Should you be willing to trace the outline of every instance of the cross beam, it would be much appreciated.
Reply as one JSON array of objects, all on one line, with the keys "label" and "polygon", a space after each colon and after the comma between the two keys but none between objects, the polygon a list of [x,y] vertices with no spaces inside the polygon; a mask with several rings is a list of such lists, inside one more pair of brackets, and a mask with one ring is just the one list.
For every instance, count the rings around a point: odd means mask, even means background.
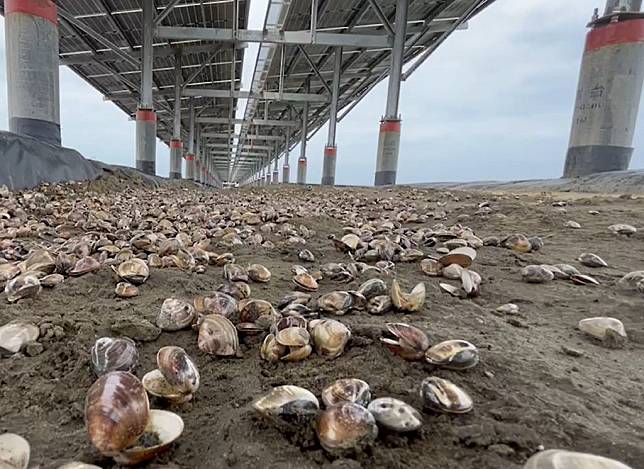
[{"label": "cross beam", "polygon": [[183,92],[183,96],[223,98],[236,98],[243,99],[254,98],[266,100],[277,101],[310,102],[314,102],[325,103],[329,102],[329,97],[322,95],[311,93],[290,93],[270,92],[266,91],[255,93],[248,91],[237,91],[213,89],[193,88],[185,88]]},{"label": "cross beam", "polygon": [[222,42],[250,42],[284,44],[291,44],[352,47],[371,48],[387,48],[392,46],[392,40],[389,36],[381,35],[344,34],[332,33],[304,31],[276,31],[248,30],[242,29],[235,31],[231,29],[192,27],[173,27],[157,26],[156,31],[156,36],[161,39],[181,41],[196,40]]},{"label": "cross beam", "polygon": [[[252,119],[249,124],[261,126],[273,126],[294,127],[298,127],[301,123],[298,121],[276,120],[256,119]],[[248,121],[241,119],[235,119],[211,117],[201,117],[195,120],[196,122],[202,124],[225,124],[240,125],[248,123]]]},{"label": "cross beam", "polygon": [[[225,139],[234,138],[238,138],[241,136],[238,134],[233,134],[209,132],[203,132],[201,135],[206,138],[220,138]],[[253,134],[247,136],[246,139],[251,140],[277,141],[282,141],[283,137],[279,136],[269,135],[261,135]]]}]

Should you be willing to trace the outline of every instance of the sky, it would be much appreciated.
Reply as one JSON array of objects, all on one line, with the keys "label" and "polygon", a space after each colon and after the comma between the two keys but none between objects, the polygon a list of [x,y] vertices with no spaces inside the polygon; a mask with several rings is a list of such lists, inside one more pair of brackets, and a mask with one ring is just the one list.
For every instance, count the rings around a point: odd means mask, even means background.
[{"label": "sky", "polygon": [[[561,177],[568,142],[574,101],[587,24],[595,7],[604,8],[605,0],[499,0],[469,23],[469,29],[455,32],[401,87],[400,110],[403,118],[398,176],[398,183],[553,178]],[[87,157],[109,163],[134,166],[135,123],[112,103],[103,101],[102,96],[66,67],[61,67],[60,81],[62,138],[64,145],[78,150]],[[336,184],[372,185],[375,168],[379,121],[385,109],[387,84],[384,80],[338,126]],[[321,176],[323,150],[328,132],[325,126],[308,143],[308,182],[319,183]],[[644,106],[641,106],[631,169],[644,168]],[[0,128],[8,129],[5,66],[0,66]],[[262,28],[266,0],[251,0],[250,28]],[[157,147],[157,174],[168,176],[170,148],[159,141]],[[243,81],[248,89],[257,47],[247,48]],[[294,177],[299,147],[291,155],[291,173]],[[0,63],[4,64],[4,44],[2,40]],[[0,22],[0,37],[4,37],[4,27]]]}]

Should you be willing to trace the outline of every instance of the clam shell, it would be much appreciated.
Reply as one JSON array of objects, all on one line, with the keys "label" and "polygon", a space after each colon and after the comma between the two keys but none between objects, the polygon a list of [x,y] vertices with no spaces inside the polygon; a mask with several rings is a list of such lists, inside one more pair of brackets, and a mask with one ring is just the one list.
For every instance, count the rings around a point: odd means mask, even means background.
[{"label": "clam shell", "polygon": [[523,467],[523,469],[631,469],[630,467],[618,461],[590,454],[553,449],[539,452],[532,456]]},{"label": "clam shell", "polygon": [[139,292],[138,287],[126,282],[118,282],[115,288],[115,293],[118,297],[123,298],[130,298],[138,296]]},{"label": "clam shell", "polygon": [[339,315],[344,315],[351,309],[354,303],[354,299],[352,295],[345,291],[335,291],[323,295],[319,298],[317,303],[320,310],[327,313]]},{"label": "clam shell", "polygon": [[260,264],[253,264],[248,267],[248,276],[250,280],[261,283],[266,283],[270,281],[271,277],[271,272],[264,266]]},{"label": "clam shell", "polygon": [[302,347],[309,344],[310,340],[310,335],[306,328],[302,327],[288,327],[278,331],[275,337],[277,342],[282,345],[286,347]]},{"label": "clam shell", "polygon": [[199,349],[208,354],[219,356],[232,356],[239,355],[240,351],[239,346],[239,340],[237,330],[233,324],[226,317],[215,314],[206,316],[202,321],[199,327],[198,345]]},{"label": "clam shell", "polygon": [[47,275],[41,279],[40,280],[40,284],[44,287],[48,288],[52,288],[64,282],[64,276],[60,274],[49,274],[51,275]]},{"label": "clam shell", "polygon": [[414,431],[422,426],[422,416],[417,410],[408,404],[400,400],[389,397],[374,399],[368,406],[368,409],[372,414],[378,424],[393,431],[402,432]]},{"label": "clam shell", "polygon": [[313,262],[315,261],[315,257],[313,253],[309,250],[303,250],[298,253],[298,258],[303,261],[308,262]]},{"label": "clam shell", "polygon": [[167,346],[161,348],[157,354],[157,364],[161,373],[169,384],[183,394],[193,394],[197,391],[200,381],[200,375],[196,365],[183,348],[175,346]]},{"label": "clam shell", "polygon": [[573,266],[566,264],[556,264],[552,266],[565,274],[569,276],[575,275],[579,275],[580,273],[578,269],[577,269]]},{"label": "clam shell", "polygon": [[196,321],[197,315],[196,311],[192,304],[183,300],[170,298],[165,300],[157,317],[156,323],[159,328],[166,331],[177,331],[189,327]]},{"label": "clam shell", "polygon": [[552,281],[554,278],[554,274],[549,270],[540,265],[528,265],[522,269],[521,274],[524,281],[528,283],[544,283]]},{"label": "clam shell", "polygon": [[136,258],[132,258],[121,263],[116,270],[117,275],[123,280],[135,285],[142,285],[149,277],[149,269],[147,264],[143,260]]},{"label": "clam shell", "polygon": [[401,311],[408,312],[416,312],[420,310],[425,303],[426,291],[424,283],[420,283],[415,286],[409,294],[402,292],[401,288],[397,280],[395,278],[392,283],[391,294],[392,303],[395,308]]},{"label": "clam shell", "polygon": [[249,278],[248,273],[244,267],[240,265],[232,263],[224,265],[223,275],[225,279],[232,282],[248,282]]},{"label": "clam shell", "polygon": [[368,383],[362,380],[354,378],[338,379],[323,390],[321,396],[324,403],[327,407],[331,407],[343,402],[349,402],[365,406],[371,401],[371,392]]},{"label": "clam shell", "polygon": [[617,286],[621,289],[627,291],[638,291],[638,284],[644,280],[644,270],[641,271],[634,271],[629,273],[625,275],[617,282]]},{"label": "clam shell", "polygon": [[150,395],[163,399],[168,402],[174,404],[181,404],[191,400],[192,394],[188,393],[188,394],[182,392],[177,388],[173,386],[167,381],[162,372],[158,369],[154,369],[143,376],[142,381],[143,386]]},{"label": "clam shell", "polygon": [[330,358],[336,358],[342,354],[351,336],[351,332],[348,327],[338,321],[330,319],[322,319],[320,320],[314,320],[309,323],[309,329],[314,346],[317,354],[323,356]]},{"label": "clam shell", "polygon": [[85,406],[85,421],[90,440],[95,447],[102,453],[108,456],[114,456],[135,442],[144,432],[150,416],[149,404],[147,394],[141,382],[133,375],[127,372],[119,371],[114,371],[101,376],[90,388],[86,397]]},{"label": "clam shell", "polygon": [[426,408],[441,412],[452,413],[466,413],[473,409],[473,402],[470,396],[463,390],[455,384],[447,380],[436,377],[430,377],[423,380],[421,384],[420,395]]},{"label": "clam shell", "polygon": [[426,334],[421,330],[413,326],[403,323],[388,323],[386,326],[390,334],[394,336],[395,340],[387,338],[380,339],[384,346],[394,353],[407,360],[417,360],[422,359],[427,349],[431,346],[429,340]]},{"label": "clam shell", "polygon": [[311,299],[311,295],[303,292],[294,291],[285,295],[279,302],[277,306],[280,309],[282,309],[289,305],[294,303],[298,304],[307,305]]},{"label": "clam shell", "polygon": [[608,229],[612,232],[616,234],[626,235],[629,236],[636,233],[637,232],[636,228],[630,225],[626,224],[615,224],[608,227]]},{"label": "clam shell", "polygon": [[97,260],[92,257],[87,256],[77,261],[74,266],[69,272],[69,276],[81,276],[94,271],[100,269],[101,265]]},{"label": "clam shell", "polygon": [[377,296],[388,295],[388,289],[386,284],[383,280],[376,278],[365,281],[358,289],[357,292],[361,294],[368,300],[369,300]]},{"label": "clam shell", "polygon": [[441,257],[438,261],[444,266],[448,266],[454,264],[460,265],[461,267],[466,268],[472,264],[476,257],[476,251],[469,247],[460,247],[450,251],[449,253]]},{"label": "clam shell", "polygon": [[393,306],[391,299],[389,295],[382,295],[370,299],[367,304],[367,310],[370,314],[379,315],[383,314],[391,310]]},{"label": "clam shell", "polygon": [[0,434],[0,468],[7,469],[27,469],[30,457],[30,445],[24,438],[16,434],[10,433]]},{"label": "clam shell", "polygon": [[533,249],[531,241],[523,234],[513,234],[501,240],[501,246],[505,248],[517,251],[517,252],[526,253],[530,252]]},{"label": "clam shell", "polygon": [[250,287],[247,283],[243,282],[231,282],[225,281],[224,284],[220,285],[217,289],[219,292],[227,294],[239,301],[250,297],[251,291]]},{"label": "clam shell", "polygon": [[7,263],[5,264],[0,264],[0,283],[6,282],[18,276],[21,272],[20,268],[16,265],[11,263]]},{"label": "clam shell", "polygon": [[24,267],[23,272],[27,272],[29,271],[34,272],[38,271],[46,274],[50,274],[54,272],[56,268],[56,261],[52,255],[46,250],[36,250],[31,252],[27,258],[23,263]]},{"label": "clam shell", "polygon": [[280,315],[279,314],[268,301],[256,299],[249,299],[247,300],[242,300],[239,304],[239,316],[241,322],[251,322],[256,324],[260,328],[266,330],[276,321],[280,319]]},{"label": "clam shell", "polygon": [[119,337],[115,338],[109,337],[98,338],[90,352],[91,360],[94,371],[98,377],[107,373],[115,371],[123,371],[130,372],[134,370],[138,363],[138,352],[135,342],[126,337]]},{"label": "clam shell", "polygon": [[350,450],[359,450],[372,444],[378,436],[378,429],[374,416],[363,406],[350,402],[344,402],[329,408],[322,412],[318,420],[316,430],[321,446],[327,451],[332,453]]},{"label": "clam shell", "polygon": [[308,344],[303,346],[297,347],[289,347],[289,352],[280,359],[283,361],[294,362],[303,360],[310,356],[312,352],[312,347]]},{"label": "clam shell", "polygon": [[83,463],[81,462],[70,462],[58,467],[57,469],[101,469],[100,467],[95,465]]},{"label": "clam shell", "polygon": [[302,273],[293,277],[293,282],[295,286],[300,288],[305,291],[309,291],[314,292],[318,290],[318,284],[315,278],[311,274],[307,273]]},{"label": "clam shell", "polygon": [[5,292],[7,296],[7,300],[12,303],[16,302],[22,299],[38,296],[42,289],[40,281],[37,276],[31,273],[24,273],[8,281],[5,286]]},{"label": "clam shell", "polygon": [[262,359],[272,362],[277,362],[281,360],[281,358],[285,356],[287,352],[287,348],[279,343],[275,338],[274,334],[268,334],[265,338],[260,349],[260,355]]},{"label": "clam shell", "polygon": [[460,265],[456,264],[451,264],[442,270],[442,277],[453,280],[457,280],[461,279],[461,276],[464,269]]},{"label": "clam shell", "polygon": [[126,448],[118,454],[114,456],[114,460],[120,464],[131,465],[136,465],[153,459],[163,452],[167,451],[183,432],[184,428],[184,421],[177,415],[169,411],[153,409],[149,413],[149,418],[143,433],[155,434],[160,441],[157,445],[149,447],[135,446]]},{"label": "clam shell", "polygon": [[277,425],[286,429],[299,429],[315,418],[319,410],[319,402],[315,395],[306,389],[297,386],[289,385],[284,385],[272,389],[268,394],[257,399],[252,405],[255,411],[265,418]]},{"label": "clam shell", "polygon": [[425,353],[425,358],[428,363],[448,369],[461,370],[472,368],[478,363],[479,359],[478,349],[472,344],[463,340],[448,340],[435,345],[429,348]]},{"label": "clam shell", "polygon": [[434,259],[423,259],[420,263],[420,268],[422,272],[429,276],[437,277],[442,275],[443,268],[443,264],[439,261]]},{"label": "clam shell", "polygon": [[239,305],[237,300],[231,295],[221,292],[215,292],[214,294],[204,297],[197,297],[194,301],[195,308],[198,313],[205,314],[218,314],[230,318],[234,317],[239,312]]},{"label": "clam shell", "polygon": [[6,324],[0,328],[0,350],[4,350],[10,353],[17,353],[29,342],[37,340],[40,334],[40,331],[38,327],[32,324],[17,321]]},{"label": "clam shell", "polygon": [[579,329],[583,332],[600,340],[604,340],[608,338],[607,336],[617,335],[626,338],[627,336],[623,323],[617,319],[609,317],[595,317],[581,320],[578,325]]},{"label": "clam shell", "polygon": [[480,285],[482,280],[480,276],[477,272],[468,269],[464,269],[461,273],[461,277],[462,287],[464,291],[468,297],[474,297],[480,295]]},{"label": "clam shell", "polygon": [[607,267],[608,265],[603,259],[596,255],[592,253],[583,253],[579,256],[578,260],[580,263],[588,267]]}]

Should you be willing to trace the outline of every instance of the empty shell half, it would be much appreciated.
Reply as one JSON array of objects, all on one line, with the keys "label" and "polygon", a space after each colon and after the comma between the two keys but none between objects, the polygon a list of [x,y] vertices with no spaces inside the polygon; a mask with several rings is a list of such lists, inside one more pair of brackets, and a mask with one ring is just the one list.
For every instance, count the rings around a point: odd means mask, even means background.
[{"label": "empty shell half", "polygon": [[425,358],[428,363],[448,369],[461,370],[468,369],[473,367],[478,363],[479,359],[478,349],[472,343],[462,340],[448,340],[435,345],[429,348],[425,353]]},{"label": "empty shell half", "polygon": [[428,377],[421,382],[420,395],[426,408],[439,412],[452,413],[466,413],[473,409],[473,402],[471,398],[465,391],[455,384],[450,381],[436,377]]}]

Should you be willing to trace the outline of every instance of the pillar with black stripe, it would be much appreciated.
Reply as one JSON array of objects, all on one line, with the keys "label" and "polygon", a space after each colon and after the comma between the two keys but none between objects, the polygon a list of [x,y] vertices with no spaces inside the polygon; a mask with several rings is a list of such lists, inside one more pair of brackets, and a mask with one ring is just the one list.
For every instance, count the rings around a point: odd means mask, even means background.
[{"label": "pillar with black stripe", "polygon": [[35,138],[53,145],[61,145],[59,82],[59,41],[57,11],[56,4],[50,0],[4,0],[8,103],[9,130],[14,133]]}]

